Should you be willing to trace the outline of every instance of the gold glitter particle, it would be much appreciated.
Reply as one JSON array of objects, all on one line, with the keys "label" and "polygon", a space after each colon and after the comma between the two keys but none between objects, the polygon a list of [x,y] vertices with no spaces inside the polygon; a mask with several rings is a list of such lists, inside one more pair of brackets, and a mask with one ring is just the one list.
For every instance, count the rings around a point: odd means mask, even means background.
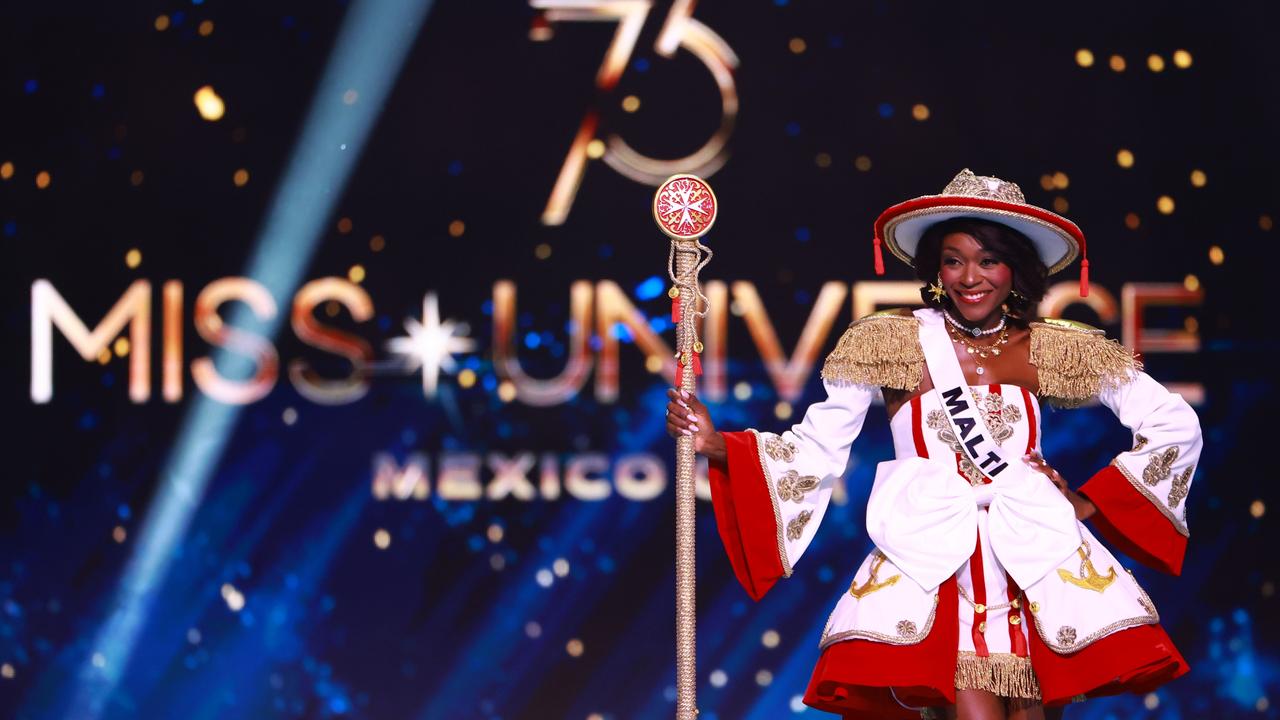
[{"label": "gold glitter particle", "polygon": [[1056,213],[1063,214],[1069,210],[1069,204],[1066,198],[1062,196],[1056,196],[1053,201],[1053,206]]},{"label": "gold glitter particle", "polygon": [[208,121],[216,121],[221,119],[225,112],[225,104],[223,100],[209,84],[199,88],[195,93],[193,99],[198,111],[202,118]]},{"label": "gold glitter particle", "polygon": [[0,180],[8,180],[13,177],[15,170],[13,163],[7,161],[0,165]]},{"label": "gold glitter particle", "polygon": [[1159,696],[1155,693],[1148,693],[1144,698],[1143,703],[1145,708],[1149,710],[1154,710],[1158,708],[1160,704]]},{"label": "gold glitter particle", "polygon": [[487,537],[491,543],[497,543],[501,542],[504,536],[504,528],[500,525],[495,523],[489,525],[486,532]]},{"label": "gold glitter particle", "polygon": [[856,169],[862,172],[866,172],[870,170],[872,166],[872,161],[867,155],[860,155],[855,159],[854,164]]},{"label": "gold glitter particle", "polygon": [[127,538],[127,530],[122,526],[116,526],[111,533],[114,541],[119,544],[124,542]]},{"label": "gold glitter particle", "polygon": [[121,337],[116,339],[113,345],[113,350],[118,357],[123,357],[127,356],[130,350],[130,344],[128,338]]},{"label": "gold glitter particle", "polygon": [[154,25],[155,30],[163,32],[170,27],[170,19],[168,15],[162,14],[155,18]]},{"label": "gold glitter particle", "polygon": [[1173,198],[1167,195],[1162,195],[1157,200],[1156,207],[1159,212],[1164,215],[1169,215],[1173,213],[1176,206]]},{"label": "gold glitter particle", "polygon": [[1150,54],[1147,60],[1148,68],[1153,72],[1157,73],[1162,72],[1165,68],[1165,62],[1162,56],[1155,54]]},{"label": "gold glitter particle", "polygon": [[110,349],[104,347],[100,351],[97,357],[97,360],[100,364],[105,365],[109,363],[112,357]]},{"label": "gold glitter particle", "polygon": [[456,238],[460,237],[465,233],[466,227],[465,223],[461,219],[456,219],[451,221],[448,228],[449,236]]},{"label": "gold glitter particle", "polygon": [[370,238],[370,249],[374,252],[381,252],[385,247],[385,238],[381,235],[375,235]]},{"label": "gold glitter particle", "polygon": [[35,182],[38,189],[47,189],[51,184],[51,174],[47,171],[41,171],[36,175]]},{"label": "gold glitter particle", "polygon": [[1053,176],[1049,174],[1043,174],[1040,179],[1041,188],[1047,191],[1051,191],[1054,187]]},{"label": "gold glitter particle", "polygon": [[1127,228],[1131,230],[1136,230],[1140,227],[1141,223],[1140,217],[1135,213],[1130,212],[1126,214],[1124,221]]},{"label": "gold glitter particle", "polygon": [[353,227],[353,224],[350,218],[344,217],[339,219],[336,225],[337,231],[341,234],[346,234],[350,233]]},{"label": "gold glitter particle", "polygon": [[14,666],[7,662],[0,666],[0,676],[2,676],[6,679],[10,679],[14,678],[16,674]]},{"label": "gold glitter particle", "polygon": [[203,20],[198,27],[198,34],[203,37],[207,37],[213,33],[214,29],[214,22],[211,20]]},{"label": "gold glitter particle", "polygon": [[1250,515],[1255,518],[1262,518],[1266,511],[1265,503],[1260,498],[1251,503],[1250,508]]},{"label": "gold glitter particle", "polygon": [[348,278],[351,282],[359,284],[366,278],[366,271],[362,265],[356,264],[351,267],[348,272]]},{"label": "gold glitter particle", "polygon": [[831,156],[828,153],[822,152],[815,155],[815,164],[821,168],[826,168],[830,167],[832,160]]},{"label": "gold glitter particle", "polygon": [[373,538],[375,546],[383,550],[387,549],[391,543],[392,538],[389,532],[385,529],[379,528],[374,533]]},{"label": "gold glitter particle", "polygon": [[766,631],[762,634],[761,641],[763,646],[767,648],[776,648],[780,643],[780,634],[775,630],[771,629]]},{"label": "gold glitter particle", "polygon": [[1087,68],[1093,66],[1095,59],[1093,53],[1088,49],[1082,48],[1076,51],[1075,58],[1076,63],[1081,67]]},{"label": "gold glitter particle", "polygon": [[793,412],[791,404],[785,401],[779,401],[775,406],[774,411],[776,417],[782,420],[785,420],[790,418]]},{"label": "gold glitter particle", "polygon": [[1135,157],[1131,151],[1127,149],[1120,149],[1116,155],[1116,161],[1119,166],[1123,168],[1130,168],[1134,165]]},{"label": "gold glitter particle", "polygon": [[636,95],[627,95],[622,101],[621,106],[624,111],[628,113],[634,113],[641,107],[641,101]]},{"label": "gold glitter particle", "polygon": [[548,259],[552,253],[552,246],[546,243],[541,243],[535,247],[534,253],[536,258],[542,260]]},{"label": "gold glitter particle", "polygon": [[135,248],[130,250],[126,253],[125,260],[127,267],[133,269],[138,267],[142,260],[142,252]]},{"label": "gold glitter particle", "polygon": [[658,355],[648,355],[645,360],[645,368],[650,373],[659,373],[663,369],[664,361],[662,357]]},{"label": "gold glitter particle", "polygon": [[1273,227],[1273,220],[1270,215],[1264,214],[1259,217],[1258,223],[1261,230],[1266,231],[1270,231]]},{"label": "gold glitter particle", "polygon": [[1126,71],[1127,64],[1123,56],[1117,54],[1110,57],[1109,62],[1110,69],[1118,73]]},{"label": "gold glitter particle", "polygon": [[734,385],[733,393],[736,400],[744,401],[750,398],[752,394],[752,390],[750,384],[745,381],[741,381]]},{"label": "gold glitter particle", "polygon": [[249,181],[250,175],[247,169],[242,168],[235,171],[233,175],[233,184],[237,187],[244,187]]},{"label": "gold glitter particle", "polygon": [[144,173],[140,170],[134,170],[130,175],[130,184],[135,187],[140,186],[144,180]]},{"label": "gold glitter particle", "polygon": [[912,115],[915,120],[920,121],[926,121],[930,116],[930,109],[924,104],[915,104],[912,109]]},{"label": "gold glitter particle", "polygon": [[587,144],[586,152],[589,158],[594,159],[599,159],[605,154],[605,145],[603,141],[599,139],[593,139]]},{"label": "gold glitter particle", "polygon": [[498,386],[497,390],[499,399],[504,402],[511,402],[516,398],[517,392],[515,385],[510,381],[503,381]]},{"label": "gold glitter particle", "polygon": [[457,378],[459,386],[463,388],[468,388],[473,387],[477,379],[475,372],[468,368],[459,372]]},{"label": "gold glitter particle", "polygon": [[1219,245],[1214,245],[1209,248],[1208,254],[1211,264],[1218,266],[1222,265],[1225,259],[1224,251]]},{"label": "gold glitter particle", "polygon": [[1174,52],[1172,57],[1175,66],[1181,69],[1186,69],[1192,66],[1193,60],[1191,54],[1187,51],[1183,49],[1179,49]]},{"label": "gold glitter particle", "polygon": [[793,54],[801,54],[805,52],[807,48],[807,43],[803,38],[795,37],[789,41],[788,47]]},{"label": "gold glitter particle", "polygon": [[1184,321],[1184,329],[1189,333],[1194,334],[1199,332],[1199,324],[1197,319],[1193,316],[1188,316]]},{"label": "gold glitter particle", "polygon": [[1191,292],[1197,291],[1200,287],[1200,282],[1197,276],[1193,274],[1188,274],[1184,279],[1183,284],[1185,289]]},{"label": "gold glitter particle", "polygon": [[581,639],[573,638],[566,643],[566,652],[572,657],[579,657],[583,655],[585,647]]},{"label": "gold glitter particle", "polygon": [[1063,172],[1059,171],[1054,173],[1052,177],[1053,185],[1055,188],[1064,190],[1068,188],[1070,181],[1068,175]]},{"label": "gold glitter particle", "polygon": [[325,312],[328,317],[336,317],[340,311],[341,305],[336,301],[331,300],[326,302],[324,306]]},{"label": "gold glitter particle", "polygon": [[1193,187],[1198,187],[1196,188],[1204,187],[1207,183],[1207,175],[1201,170],[1197,169],[1193,169],[1190,175],[1190,181]]}]

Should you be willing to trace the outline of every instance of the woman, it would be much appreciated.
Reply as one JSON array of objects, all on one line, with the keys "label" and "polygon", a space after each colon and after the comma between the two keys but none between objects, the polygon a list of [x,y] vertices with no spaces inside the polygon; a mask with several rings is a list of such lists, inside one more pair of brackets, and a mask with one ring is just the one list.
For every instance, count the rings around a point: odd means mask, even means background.
[{"label": "woman", "polygon": [[[867,531],[875,545],[834,608],[820,641],[822,652],[805,696],[806,704],[850,718],[931,717],[1036,719],[1061,717],[1061,706],[1090,696],[1147,691],[1189,670],[1161,626],[1153,602],[1094,535],[1094,530],[1139,562],[1179,574],[1187,540],[1184,502],[1202,444],[1198,420],[1186,402],[1151,379],[1130,352],[1089,326],[1058,320],[1031,320],[1050,275],[1068,266],[1085,247],[1082,232],[1067,219],[1026,203],[1017,185],[963,171],[942,192],[890,207],[876,222],[877,269],[881,244],[917,270],[926,309],[879,313],[852,323],[827,359],[821,374],[828,398],[809,407],[802,421],[780,434],[758,431],[718,432],[698,398],[669,390],[668,433],[692,435],[696,451],[708,457],[717,525],[736,576],[755,600],[790,571],[812,540],[875,394],[882,391],[894,439],[896,460],[880,464],[868,503]],[[1041,401],[1071,408],[1097,399],[1133,431],[1134,445],[1075,491],[1039,454]],[[1087,292],[1087,259],[1082,264],[1082,293]]]}]

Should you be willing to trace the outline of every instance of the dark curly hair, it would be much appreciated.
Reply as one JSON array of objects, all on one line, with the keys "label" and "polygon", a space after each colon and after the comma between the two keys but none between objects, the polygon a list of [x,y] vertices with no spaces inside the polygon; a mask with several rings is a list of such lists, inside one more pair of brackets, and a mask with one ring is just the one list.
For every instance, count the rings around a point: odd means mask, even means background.
[{"label": "dark curly hair", "polygon": [[941,247],[944,237],[954,233],[963,233],[971,236],[986,250],[1012,269],[1013,291],[1006,301],[1011,321],[1023,327],[1031,320],[1030,313],[1036,308],[1046,292],[1048,283],[1048,270],[1032,243],[1024,234],[1005,225],[975,217],[957,217],[935,224],[925,231],[916,250],[914,265],[917,277],[927,284],[921,290],[921,296],[926,306],[941,309],[949,308],[952,300],[947,296],[935,301],[926,287],[938,279],[941,263]]}]

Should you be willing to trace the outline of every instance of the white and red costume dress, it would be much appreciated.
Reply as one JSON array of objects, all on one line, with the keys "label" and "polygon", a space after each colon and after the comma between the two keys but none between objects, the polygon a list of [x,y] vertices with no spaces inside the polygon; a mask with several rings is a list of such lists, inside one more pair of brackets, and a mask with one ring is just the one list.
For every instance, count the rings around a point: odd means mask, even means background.
[{"label": "white and red costume dress", "polygon": [[[821,655],[804,698],[807,705],[851,718],[917,717],[910,707],[954,704],[956,688],[976,688],[1057,705],[1096,695],[1147,691],[1189,670],[1160,624],[1157,609],[1130,574],[1075,515],[1069,503],[1045,476],[1017,462],[994,483],[964,455],[936,392],[915,395],[890,418],[896,460],[880,464],[868,505],[867,532],[877,546],[863,561],[837,603],[820,640]],[[1179,574],[1187,540],[1185,499],[1202,444],[1198,419],[1186,402],[1143,373],[1130,352],[1087,326],[1047,320],[1031,326],[1031,363],[1037,367],[1040,396],[1015,385],[968,386],[986,433],[1013,459],[1040,447],[1042,398],[1067,407],[1097,399],[1134,433],[1134,445],[1079,488],[1097,507],[1092,529],[1135,559],[1167,572]],[[914,391],[923,377],[922,329],[942,321],[937,310],[918,310],[914,315],[880,314],[851,324],[821,372],[828,398],[809,407],[802,421],[781,434],[756,431],[724,432],[727,461],[710,463],[709,474],[718,529],[737,578],[758,601],[779,578],[786,577],[812,541],[871,404],[882,386]]]}]

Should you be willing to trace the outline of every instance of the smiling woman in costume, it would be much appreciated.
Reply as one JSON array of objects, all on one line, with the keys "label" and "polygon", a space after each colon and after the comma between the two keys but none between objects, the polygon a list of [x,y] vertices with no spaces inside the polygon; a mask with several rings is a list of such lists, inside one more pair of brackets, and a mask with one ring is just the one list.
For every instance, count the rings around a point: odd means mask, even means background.
[{"label": "smiling woman in costume", "polygon": [[[1198,418],[1186,402],[1149,377],[1129,350],[1085,324],[1032,318],[1050,276],[1084,253],[1085,237],[1071,221],[1027,203],[1017,185],[964,170],[938,195],[917,198],[887,209],[875,223],[877,270],[882,246],[913,267],[924,282],[924,310],[881,312],[851,323],[820,372],[828,398],[809,407],[802,421],[780,434],[762,431],[717,432],[699,399],[669,390],[668,433],[693,435],[696,451],[708,457],[716,522],[735,574],[752,598],[760,599],[779,578],[787,577],[814,537],[874,397],[883,392],[897,458],[879,465],[867,507],[867,532],[875,545],[836,604],[820,640],[821,654],[804,698],[808,705],[850,718],[938,717],[1027,719],[1061,717],[1061,706],[1090,697],[1126,692],[1145,693],[1189,670],[1160,624],[1156,606],[1094,533],[1146,565],[1178,575],[1188,538],[1184,503],[1202,445]],[[1075,491],[1040,455],[1042,404],[1072,407],[1097,399],[1133,432],[1133,445]],[[1081,269],[1081,293],[1087,293],[1087,263]]]}]

